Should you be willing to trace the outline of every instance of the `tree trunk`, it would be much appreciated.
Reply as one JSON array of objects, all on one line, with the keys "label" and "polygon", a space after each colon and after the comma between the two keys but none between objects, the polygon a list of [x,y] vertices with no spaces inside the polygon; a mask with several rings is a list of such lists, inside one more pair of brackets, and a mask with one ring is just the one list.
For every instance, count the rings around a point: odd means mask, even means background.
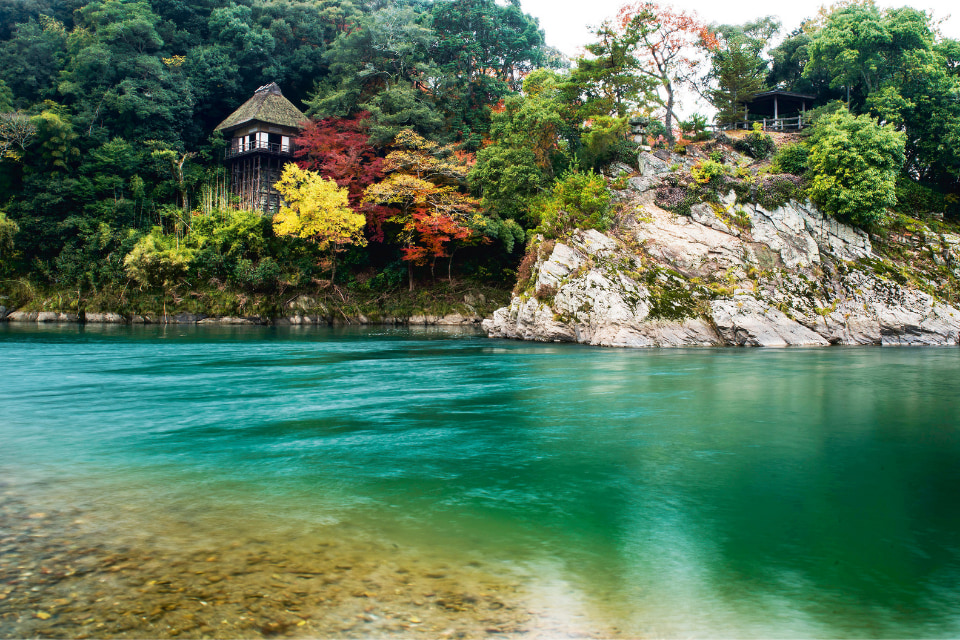
[{"label": "tree trunk", "polygon": [[408,262],[408,273],[409,291],[412,292],[414,291],[414,284],[413,267],[412,263]]},{"label": "tree trunk", "polygon": [[667,136],[670,146],[672,147],[675,141],[673,134],[672,125],[673,109],[675,100],[674,93],[671,83],[667,81],[664,86],[667,92],[668,99],[667,97],[666,113],[664,122],[667,132]]},{"label": "tree trunk", "polygon": [[448,261],[448,282],[452,282],[452,262],[456,249],[452,249]]}]

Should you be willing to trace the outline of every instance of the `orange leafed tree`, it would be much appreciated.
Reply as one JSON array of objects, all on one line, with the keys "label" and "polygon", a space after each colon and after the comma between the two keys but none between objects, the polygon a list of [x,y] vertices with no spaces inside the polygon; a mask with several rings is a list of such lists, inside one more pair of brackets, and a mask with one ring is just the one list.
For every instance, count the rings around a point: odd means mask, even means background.
[{"label": "orange leafed tree", "polygon": [[383,165],[386,178],[367,187],[364,192],[363,202],[393,208],[398,212],[388,220],[401,226],[397,239],[401,242],[403,259],[408,263],[409,290],[414,289],[413,266],[429,264],[433,274],[436,258],[448,257],[448,280],[451,276],[451,262],[456,247],[476,237],[478,229],[484,224],[479,212],[479,203],[462,191],[473,159],[471,155],[456,152],[452,146],[441,146],[420,136],[410,129],[403,129],[396,137]]},{"label": "orange leafed tree", "polygon": [[703,52],[718,46],[716,38],[704,23],[695,16],[654,2],[638,2],[622,6],[617,17],[617,27],[624,36],[636,42],[636,54],[641,63],[639,72],[657,83],[664,95],[660,95],[661,106],[665,109],[664,124],[672,143],[677,89],[685,84],[690,84],[696,79],[705,60]]}]

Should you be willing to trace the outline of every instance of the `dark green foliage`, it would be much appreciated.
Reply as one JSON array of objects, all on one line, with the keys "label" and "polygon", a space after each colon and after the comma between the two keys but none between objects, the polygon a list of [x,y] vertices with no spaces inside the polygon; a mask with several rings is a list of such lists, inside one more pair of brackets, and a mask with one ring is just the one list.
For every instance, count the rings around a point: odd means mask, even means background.
[{"label": "dark green foliage", "polygon": [[904,172],[910,179],[942,193],[960,197],[960,109],[958,77],[960,46],[956,41],[937,37],[937,24],[930,14],[908,7],[883,10],[870,3],[842,3],[823,15],[818,24],[808,24],[805,30],[795,32],[773,51],[774,65],[768,81],[793,91],[815,94],[818,105],[841,100],[854,115],[868,114],[894,126],[906,134]]},{"label": "dark green foliage", "polygon": [[924,186],[902,175],[897,176],[896,187],[896,201],[895,210],[901,213],[914,216],[918,214],[951,212],[956,208],[956,204],[951,202],[944,194],[932,188]]},{"label": "dark green foliage", "polygon": [[772,138],[768,135],[759,130],[759,125],[756,125],[753,131],[734,141],[733,145],[736,150],[758,160],[766,159],[775,151],[776,145]]}]

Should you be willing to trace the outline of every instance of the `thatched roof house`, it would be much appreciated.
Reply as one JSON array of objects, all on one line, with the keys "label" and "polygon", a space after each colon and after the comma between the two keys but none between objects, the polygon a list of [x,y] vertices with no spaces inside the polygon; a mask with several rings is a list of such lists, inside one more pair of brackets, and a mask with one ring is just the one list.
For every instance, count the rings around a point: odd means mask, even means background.
[{"label": "thatched roof house", "polygon": [[283,96],[276,82],[258,88],[254,95],[219,124],[215,130],[224,132],[229,141],[225,156],[231,178],[231,189],[242,207],[256,209],[269,213],[277,211],[280,205],[280,196],[275,187],[285,164],[294,160],[295,140],[300,133],[300,124],[308,118]]}]

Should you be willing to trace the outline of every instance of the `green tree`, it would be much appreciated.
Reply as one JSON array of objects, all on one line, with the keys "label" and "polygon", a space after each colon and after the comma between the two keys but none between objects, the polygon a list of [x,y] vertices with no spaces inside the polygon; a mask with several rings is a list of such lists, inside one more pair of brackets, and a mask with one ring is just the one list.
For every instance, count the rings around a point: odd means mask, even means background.
[{"label": "green tree", "polygon": [[79,155],[79,150],[75,145],[78,137],[73,128],[71,120],[63,114],[63,110],[58,108],[54,105],[52,109],[46,110],[33,117],[32,121],[36,129],[36,140],[39,152],[30,155],[36,167],[39,162],[39,169],[43,171],[65,172],[70,170],[73,162]]},{"label": "green tree", "polygon": [[9,87],[20,102],[19,106],[24,109],[29,105],[47,99],[57,99],[57,84],[66,59],[65,51],[67,44],[68,35],[63,23],[46,16],[40,16],[17,26],[12,38],[0,43],[0,77]]},{"label": "green tree", "polygon": [[534,72],[524,82],[524,95],[507,97],[501,111],[494,113],[491,126],[492,144],[480,150],[470,178],[474,189],[481,194],[483,206],[501,217],[524,221],[527,228],[534,228],[540,220],[531,208],[533,200],[548,188],[556,175],[566,170],[573,160],[573,154],[580,148],[580,105],[577,86],[569,81],[569,76],[542,69]]},{"label": "green tree", "polygon": [[412,127],[423,135],[436,137],[443,124],[443,118],[436,108],[436,99],[432,89],[439,72],[428,55],[436,39],[434,31],[422,23],[429,18],[409,6],[390,5],[363,17],[355,29],[340,34],[323,56],[328,68],[328,76],[317,85],[317,90],[307,102],[307,114],[321,117],[353,115],[364,110],[372,114],[371,130],[373,141],[385,145],[403,128]]},{"label": "green tree", "polygon": [[9,260],[10,255],[14,249],[14,239],[19,229],[19,227],[16,222],[8,218],[5,212],[0,211],[0,273],[4,272],[4,259]]},{"label": "green tree", "polygon": [[8,113],[14,110],[13,104],[14,100],[13,92],[6,83],[0,78],[0,113]]},{"label": "green tree", "polygon": [[566,174],[556,181],[549,196],[543,203],[541,230],[548,237],[557,238],[569,233],[576,229],[596,229],[605,232],[610,222],[608,216],[611,209],[611,194],[603,177],[590,171],[585,173],[573,171]]},{"label": "green tree", "polygon": [[824,211],[842,220],[859,225],[875,224],[882,220],[886,209],[896,204],[896,177],[904,161],[905,135],[894,130],[892,125],[881,126],[867,115],[855,116],[844,109],[819,122],[810,138],[810,153],[807,164],[812,176],[810,191],[811,198]]},{"label": "green tree", "polygon": [[638,56],[640,33],[634,29],[618,30],[608,20],[593,31],[595,41],[585,46],[586,51],[591,55],[579,57],[571,78],[574,83],[581,87],[585,95],[586,110],[597,115],[614,115],[622,118],[640,107],[654,96],[657,82],[644,72],[644,63]]},{"label": "green tree", "polygon": [[711,103],[717,110],[716,121],[722,124],[729,124],[742,121],[746,118],[745,103],[767,89],[768,62],[762,57],[770,39],[779,30],[779,24],[772,16],[742,25],[723,25],[712,28],[719,44],[711,50],[711,70],[707,77],[713,85],[706,90],[706,94]]},{"label": "green tree", "polygon": [[168,294],[179,285],[187,274],[194,254],[193,250],[175,238],[164,234],[158,226],[140,239],[123,261],[126,276],[141,286],[163,291],[163,313],[166,317],[166,301]]}]

